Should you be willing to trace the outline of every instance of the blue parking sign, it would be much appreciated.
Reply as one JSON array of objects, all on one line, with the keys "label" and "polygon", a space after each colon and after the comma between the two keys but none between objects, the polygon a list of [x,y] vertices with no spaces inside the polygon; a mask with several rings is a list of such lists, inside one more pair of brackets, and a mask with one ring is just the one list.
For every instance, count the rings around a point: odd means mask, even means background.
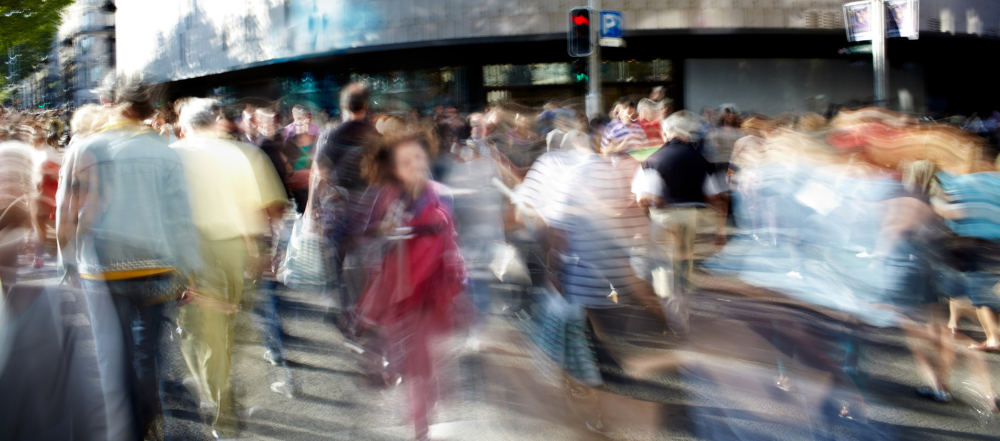
[{"label": "blue parking sign", "polygon": [[624,21],[621,11],[615,11],[605,10],[600,12],[600,37],[605,38],[623,38]]}]

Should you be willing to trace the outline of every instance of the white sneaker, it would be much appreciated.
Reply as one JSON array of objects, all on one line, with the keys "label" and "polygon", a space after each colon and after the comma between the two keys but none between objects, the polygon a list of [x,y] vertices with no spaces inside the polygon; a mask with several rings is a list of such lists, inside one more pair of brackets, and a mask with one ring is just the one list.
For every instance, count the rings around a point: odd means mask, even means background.
[{"label": "white sneaker", "polygon": [[266,409],[262,406],[258,405],[254,405],[247,409],[244,414],[245,418],[251,418],[260,413],[264,411]]},{"label": "white sneaker", "polygon": [[216,430],[212,430],[212,434],[215,439],[219,441],[227,441],[234,440],[237,438],[221,438]]},{"label": "white sneaker", "polygon": [[282,381],[278,381],[271,384],[270,388],[273,392],[281,394],[290,399],[293,398],[292,386]]},{"label": "white sneaker", "polygon": [[263,358],[274,366],[278,366],[280,364],[278,359],[277,358],[271,350],[266,350],[262,355]]}]

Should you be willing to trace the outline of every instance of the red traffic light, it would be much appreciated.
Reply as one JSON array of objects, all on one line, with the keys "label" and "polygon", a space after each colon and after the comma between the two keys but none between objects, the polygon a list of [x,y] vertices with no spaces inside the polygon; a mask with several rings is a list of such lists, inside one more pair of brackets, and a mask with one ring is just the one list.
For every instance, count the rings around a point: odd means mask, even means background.
[{"label": "red traffic light", "polygon": [[570,10],[567,18],[569,19],[567,40],[568,38],[568,52],[571,57],[585,57],[592,53],[594,49],[592,40],[591,19],[593,11],[585,7],[579,7]]}]

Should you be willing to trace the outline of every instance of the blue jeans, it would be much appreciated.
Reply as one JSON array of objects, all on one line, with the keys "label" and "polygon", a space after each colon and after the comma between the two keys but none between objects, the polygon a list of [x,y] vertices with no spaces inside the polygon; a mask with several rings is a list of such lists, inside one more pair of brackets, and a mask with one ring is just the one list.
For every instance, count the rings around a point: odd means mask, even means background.
[{"label": "blue jeans", "polygon": [[263,337],[264,345],[272,354],[279,363],[283,365],[285,361],[285,356],[281,328],[280,314],[281,300],[274,292],[277,286],[277,281],[266,277],[258,284],[257,293],[257,303],[261,309],[264,321]]},{"label": "blue jeans", "polygon": [[132,410],[139,440],[150,431],[152,425],[156,418],[165,408],[162,402],[164,379],[159,373],[159,368],[165,364],[159,346],[162,328],[165,323],[165,313],[169,303],[146,305],[142,294],[152,286],[173,283],[161,277],[145,278],[110,282],[83,280],[83,287],[86,291],[97,292],[109,291],[114,304],[122,331],[125,353],[126,371],[128,375],[126,382],[131,398]]}]

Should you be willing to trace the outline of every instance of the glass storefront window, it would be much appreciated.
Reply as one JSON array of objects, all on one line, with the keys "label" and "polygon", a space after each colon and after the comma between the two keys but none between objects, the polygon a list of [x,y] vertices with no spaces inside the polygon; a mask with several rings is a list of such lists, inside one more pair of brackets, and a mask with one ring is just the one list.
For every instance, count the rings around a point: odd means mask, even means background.
[{"label": "glass storefront window", "polygon": [[622,83],[635,82],[659,82],[670,81],[672,77],[672,63],[668,60],[657,59],[650,61],[639,61],[635,60],[621,61],[604,61],[602,65],[602,82]]},{"label": "glass storefront window", "polygon": [[[483,67],[483,82],[485,87],[494,87],[573,84],[571,63],[538,63],[540,64],[520,65],[503,64],[499,65],[487,65]],[[602,65],[602,81],[614,83],[645,82],[659,82],[670,81],[672,77],[672,64],[670,60],[657,59],[649,61],[630,60],[626,61],[604,61]]]},{"label": "glass storefront window", "polygon": [[535,64],[531,65],[532,85],[559,84],[567,84],[571,82],[571,69],[569,63],[546,63],[544,64]]},{"label": "glass storefront window", "polygon": [[571,67],[569,63],[539,63],[526,65],[488,65],[483,67],[484,86],[489,87],[517,86],[536,85],[571,84]]},{"label": "glass storefront window", "polygon": [[280,88],[282,92],[281,106],[290,106],[296,104],[306,104],[326,110],[332,115],[337,112],[339,91],[345,85],[351,82],[359,82],[365,84],[371,92],[371,101],[372,111],[376,113],[404,113],[413,108],[425,112],[437,104],[456,106],[463,106],[470,102],[465,67],[444,67],[443,68],[408,71],[368,72],[353,72],[341,74],[322,74],[318,77],[312,73],[307,73],[299,77],[282,78]]}]

